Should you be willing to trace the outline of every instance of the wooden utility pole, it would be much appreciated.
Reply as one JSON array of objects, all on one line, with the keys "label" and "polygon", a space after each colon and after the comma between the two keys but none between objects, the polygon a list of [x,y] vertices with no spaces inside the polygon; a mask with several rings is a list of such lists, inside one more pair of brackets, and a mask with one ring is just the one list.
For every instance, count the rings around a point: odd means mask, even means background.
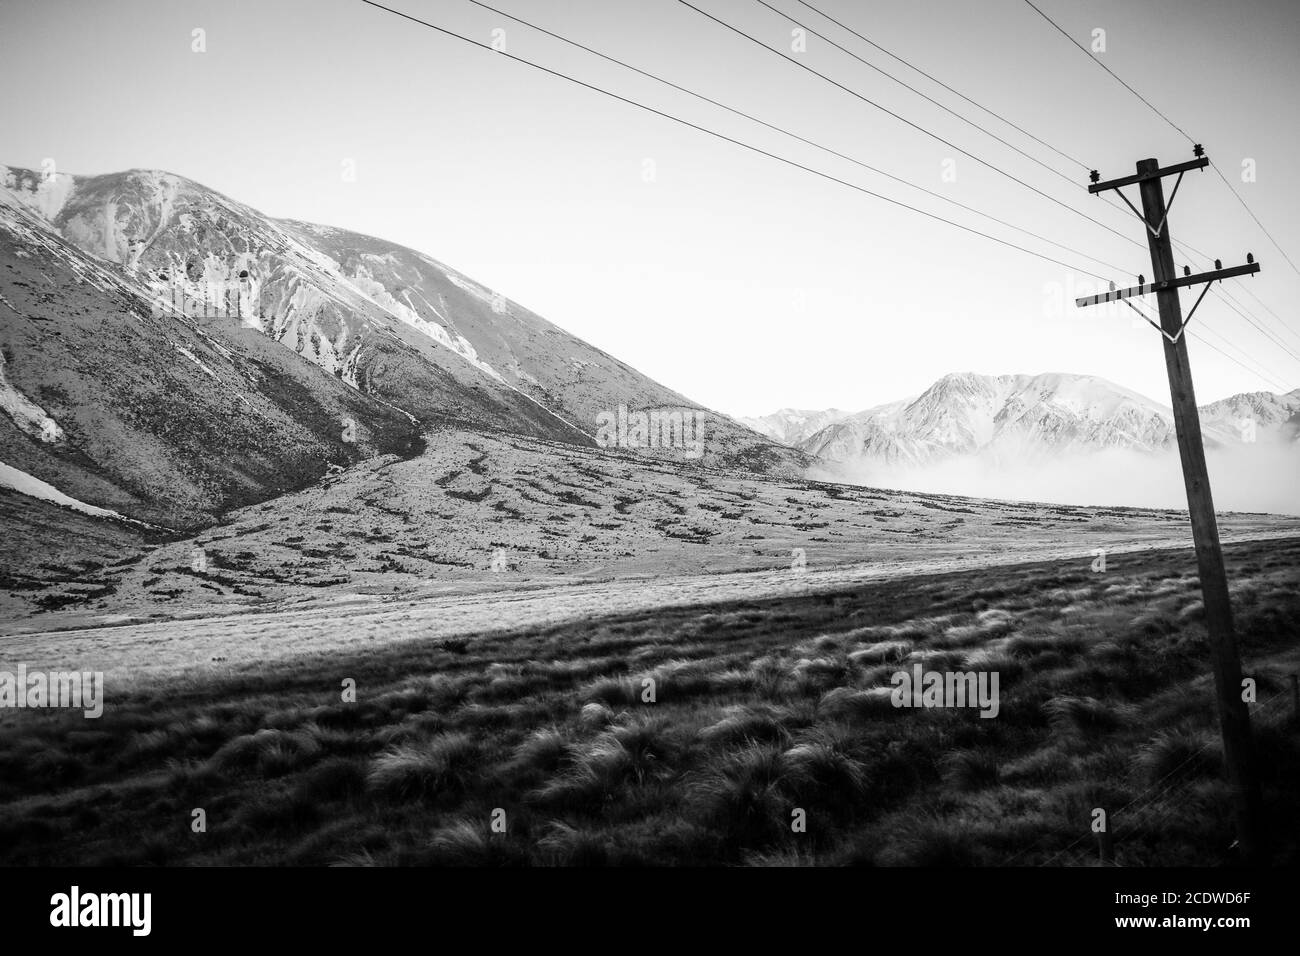
[{"label": "wooden utility pole", "polygon": [[[1231,787],[1241,856],[1249,863],[1262,863],[1261,800],[1249,714],[1243,695],[1241,666],[1234,636],[1231,607],[1184,331],[1212,283],[1234,275],[1254,274],[1260,268],[1248,254],[1248,265],[1226,269],[1216,260],[1216,271],[1177,277],[1162,183],[1163,177],[1178,174],[1171,205],[1186,170],[1204,168],[1209,162],[1197,145],[1195,161],[1162,169],[1154,158],[1138,161],[1135,176],[1099,184],[1094,171],[1089,191],[1094,194],[1113,189],[1135,210],[1121,190],[1124,185],[1138,185],[1153,271],[1153,282],[1128,289],[1076,300],[1079,307],[1152,293],[1156,294],[1176,433],[1187,495],[1207,627],[1227,776]],[[1187,319],[1183,320],[1178,288],[1204,282],[1205,287]]]}]

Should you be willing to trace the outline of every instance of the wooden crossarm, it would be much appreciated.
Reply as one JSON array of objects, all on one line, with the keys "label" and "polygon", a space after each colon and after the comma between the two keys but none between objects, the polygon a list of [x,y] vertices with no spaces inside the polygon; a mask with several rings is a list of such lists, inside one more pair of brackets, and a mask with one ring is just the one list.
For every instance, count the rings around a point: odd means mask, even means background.
[{"label": "wooden crossarm", "polygon": [[1259,272],[1261,267],[1258,262],[1238,266],[1180,277],[1170,280],[1115,290],[1100,294],[1076,299],[1076,306],[1081,308],[1187,286]]},{"label": "wooden crossarm", "polygon": [[1162,177],[1208,166],[1210,158],[1203,156],[1193,160],[1158,169],[1149,173],[1132,175],[1127,177],[1089,185],[1088,189],[1089,193],[1093,194]]}]

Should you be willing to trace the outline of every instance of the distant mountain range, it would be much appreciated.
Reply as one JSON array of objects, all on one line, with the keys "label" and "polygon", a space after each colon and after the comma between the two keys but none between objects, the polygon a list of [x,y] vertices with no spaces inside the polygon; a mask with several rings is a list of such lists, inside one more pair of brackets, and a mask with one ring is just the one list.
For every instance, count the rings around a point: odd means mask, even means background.
[{"label": "distant mountain range", "polygon": [[[707,417],[704,465],[795,475],[807,463],[804,455],[708,410],[429,256],[383,240],[326,226],[272,218],[183,177],[150,169],[77,177],[0,166],[0,412],[0,462],[75,499],[172,528],[205,522],[222,510],[302,486],[336,466],[378,453],[414,453],[424,432],[441,426],[514,433],[577,445],[594,445],[598,417],[620,408],[692,410]],[[650,448],[647,453],[673,457],[674,449]]]},{"label": "distant mountain range", "polygon": [[[743,472],[795,476],[812,466],[863,479],[862,467],[912,467],[969,458],[1020,463],[1058,459],[1067,452],[1115,449],[1155,452],[1172,447],[1174,431],[1167,407],[1098,377],[1072,375],[947,375],[918,396],[858,412],[786,410],[737,422],[706,409],[453,269],[409,248],[333,227],[275,219],[183,177],[150,169],[82,177],[0,167],[0,484],[97,514],[107,512],[174,529],[203,525],[230,509],[299,488],[367,456],[417,454],[431,431],[443,428],[512,433],[576,446],[600,445],[598,423],[616,414],[662,409],[705,417],[703,455],[654,440],[642,442],[644,454]],[[1300,429],[1299,390],[1283,395],[1244,393],[1201,409],[1208,444],[1226,447],[1264,438],[1294,444]]]},{"label": "distant mountain range", "polygon": [[[1114,449],[1154,452],[1170,448],[1176,439],[1169,407],[1096,376],[1057,374],[987,376],[967,372],[943,376],[920,395],[854,413],[785,409],[761,418],[740,420],[757,431],[808,453],[821,465],[915,467],[961,458],[1030,462],[1055,458],[1063,454]],[[1263,392],[1241,394],[1201,407],[1202,428],[1208,446],[1231,446],[1271,439],[1295,444],[1300,433],[1300,391],[1279,395]]]},{"label": "distant mountain range", "polygon": [[753,430],[774,440],[793,447],[822,429],[850,418],[853,413],[834,408],[819,411],[785,408],[771,414],[759,417],[741,417],[736,420]]}]

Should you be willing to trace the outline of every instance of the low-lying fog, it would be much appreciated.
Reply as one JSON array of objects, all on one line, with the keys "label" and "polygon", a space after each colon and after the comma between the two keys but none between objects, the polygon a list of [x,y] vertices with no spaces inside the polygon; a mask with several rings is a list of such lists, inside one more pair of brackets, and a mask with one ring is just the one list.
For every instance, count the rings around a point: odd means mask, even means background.
[{"label": "low-lying fog", "polygon": [[[1074,453],[1048,459],[1028,460],[1016,455],[988,455],[954,459],[922,467],[867,465],[819,471],[816,477],[878,487],[994,498],[1083,505],[1117,505],[1185,509],[1187,501],[1177,449],[1154,454],[1119,449]],[[1206,449],[1215,510],[1300,514],[1300,447],[1294,444],[1261,439],[1258,443]]]}]

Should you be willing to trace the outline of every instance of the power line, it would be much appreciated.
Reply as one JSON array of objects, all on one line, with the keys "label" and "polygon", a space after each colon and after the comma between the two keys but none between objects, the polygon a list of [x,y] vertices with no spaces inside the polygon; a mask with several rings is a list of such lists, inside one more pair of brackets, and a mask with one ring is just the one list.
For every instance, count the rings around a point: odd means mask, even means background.
[{"label": "power line", "polygon": [[[1272,387],[1283,393],[1287,391],[1287,386],[1281,383],[1279,379],[1259,366],[1251,367],[1193,330],[1189,329],[1187,334],[1201,342]],[[1220,339],[1226,345],[1235,348],[1249,359],[1250,355],[1238,346],[1233,346],[1224,338],[1220,335]],[[1206,323],[1202,323],[1202,329],[1206,332],[1213,332]]]},{"label": "power line", "polygon": [[[1029,131],[1011,121],[1004,116],[980,103],[933,75],[923,70],[905,58],[887,49],[878,43],[843,22],[828,14],[807,0],[796,0],[798,3],[839,27],[848,33],[918,73],[979,109],[1003,122],[1071,162],[1085,169],[1089,169],[1089,166],[1074,156],[1036,136]],[[1270,312],[1282,325],[1285,329],[1300,340],[1300,334],[1291,329],[1280,317],[1256,296],[1251,292],[1251,296],[1262,306]],[[1222,293],[1242,309],[1249,312],[1245,305],[1239,302],[1224,289],[1215,288],[1215,293],[1217,297]],[[1122,214],[1124,211],[1108,197],[1104,197],[1109,205],[1110,205]],[[1270,334],[1256,323],[1249,315],[1243,315],[1253,324],[1267,335]],[[760,4],[779,13],[765,0],[757,0]],[[820,34],[815,34],[838,48],[843,49],[842,47]],[[1114,268],[1114,266],[1101,260],[1097,260],[1093,257],[1089,256],[1089,258]],[[1183,243],[1179,242],[1175,244],[1186,249],[1192,248]],[[1207,260],[1211,258],[1202,253],[1197,253]],[[1222,174],[1216,166],[1216,171],[1222,179]],[[799,23],[792,18],[785,17],[793,22]],[[897,79],[888,74],[885,74],[892,79]],[[1133,243],[1140,247],[1141,243]],[[1238,196],[1239,201],[1245,202]],[[907,89],[913,89],[909,85]],[[963,116],[958,118],[966,119]],[[868,63],[867,66],[873,66]],[[1281,346],[1285,349],[1287,346]]]},{"label": "power line", "polygon": [[1274,317],[1282,327],[1300,341],[1300,332],[1297,332],[1286,324],[1285,320],[1255,294],[1248,285],[1244,283],[1239,279],[1233,279],[1234,284],[1252,298],[1261,307]]},{"label": "power line", "polygon": [[1029,230],[881,169],[847,154],[807,138],[742,110],[733,107],[567,37],[479,0],[466,0],[471,4],[505,17],[543,34],[643,76],[776,132],[947,203],[1038,240],[1057,247],[1120,273],[1125,272],[1121,267]]},{"label": "power line", "polygon": [[[770,46],[736,26],[696,6],[688,0],[677,0],[683,5],[736,34],[777,55],[799,67],[908,125],[1039,195],[1095,224],[1139,248],[1144,248],[1142,243],[1069,205],[975,155],[854,90],[774,47]],[[853,58],[892,79],[896,78],[852,53],[834,41],[815,31],[809,31]],[[764,0],[756,0],[759,4],[801,27],[800,22],[773,7]],[[907,84],[896,81],[931,102],[936,102]],[[965,120],[985,132],[989,132],[973,122]],[[1066,179],[1071,181],[1057,170],[1051,170]],[[1005,142],[993,134],[988,133],[1000,142]],[[1102,262],[1112,268],[1117,268],[1110,264]],[[958,118],[965,119],[954,113]]]},{"label": "power line", "polygon": [[1211,166],[1224,184],[1241,205],[1272,244],[1286,260],[1293,270],[1300,274],[1300,269],[1285,250],[1281,246],[1259,219],[1243,198],[1224,175],[1217,165],[1211,163]]},{"label": "power line", "polygon": [[575,84],[753,152],[878,199],[1070,270],[1079,272],[1106,282],[1105,277],[992,235],[884,195],[859,185],[700,125],[517,55],[494,49],[489,45],[372,0],[361,0],[361,2],[461,41]]},{"label": "power line", "polygon": [[[1054,258],[876,192],[867,188],[692,122],[533,61],[504,51],[497,51],[489,45],[372,0],[360,0],[368,5],[492,53],[501,56],[661,117],[795,168],[929,218],[1061,267],[1107,282],[1105,277]],[[1213,348],[1243,367],[1249,369],[1231,356],[1207,342]]]},{"label": "power line", "polygon": [[877,72],[965,123],[979,130],[1031,162],[1064,180],[1072,186],[1081,185],[1067,175],[1017,147],[979,124],[973,121],[883,69],[857,55],[832,39],[778,9],[766,0],[755,0],[758,4],[829,44],[861,64]]},{"label": "power line", "polygon": [[1068,40],[1128,90],[1174,129],[1187,139],[1189,143],[1195,145],[1193,138],[1178,126],[1119,76],[1112,71],[1099,59],[1095,57],[1073,37],[1030,0],[1024,1]]},{"label": "power line", "polygon": [[[1253,313],[1223,286],[1221,281],[1217,287],[1212,287],[1212,293],[1226,303],[1229,308],[1250,323],[1270,341],[1294,359],[1300,362],[1300,356],[1274,333],[1260,325]],[[1207,263],[1214,261],[1211,257],[1185,242],[1174,240],[1173,244],[1189,256],[1198,256]],[[1300,338],[1280,317],[1273,313],[1282,329]],[[1266,309],[1269,308],[1252,293],[1253,297]],[[1249,291],[1243,284],[1241,287]]]},{"label": "power line", "polygon": [[[1194,338],[1225,357],[1240,367],[1271,386],[1286,392],[1286,386],[1280,384],[1278,379],[1261,366],[1241,347],[1233,344],[1209,327],[1208,323],[1202,323],[1203,332],[1215,334],[1225,346],[1235,349],[1252,362],[1254,366],[1248,365],[1193,330],[1188,328],[1187,336]],[[1159,323],[1150,314],[1130,301],[1126,299],[1121,301],[1128,306],[1155,328],[1160,329]]]},{"label": "power line", "polygon": [[1237,303],[1219,294],[1219,290],[1213,290],[1229,308],[1253,326],[1271,342],[1293,359],[1300,363],[1300,356],[1283,342],[1273,333],[1259,324],[1255,319],[1241,309]]},{"label": "power line", "polygon": [[[1187,329],[1187,335],[1199,341],[1272,387],[1277,388],[1284,393],[1288,388],[1281,384],[1277,377],[1263,368],[1252,356],[1239,346],[1232,343],[1203,321],[1201,325],[1204,332],[1214,334],[1226,346],[1235,349],[1253,363],[1253,367],[1244,363],[1192,329]],[[1132,308],[1150,324],[1159,329],[1159,324],[1150,314],[1126,299],[1121,301]]]},{"label": "power line", "polygon": [[742,37],[814,75],[915,129],[1057,205],[1106,230],[1127,242],[1135,242],[1130,237],[1045,192],[991,163],[977,156],[867,97],[777,49],[766,44],[737,27],[695,6],[687,0],[677,0],[683,5]]},{"label": "power line", "polygon": [[[1263,320],[1256,316],[1221,283],[1212,289],[1214,295],[1229,304],[1229,308],[1245,319],[1274,343],[1299,362],[1300,358],[1294,351],[1272,332],[1258,323]],[[1273,315],[1279,327],[1289,333],[1300,341],[1300,334],[1293,329],[1245,285],[1238,280],[1233,280],[1258,303]],[[1198,256],[1207,263],[1212,262],[1213,258],[1184,242],[1174,240],[1174,245],[1187,254]]]},{"label": "power line", "polygon": [[[1095,57],[1072,36],[1030,0],[1024,2],[1028,5],[1080,50],[1175,130],[1187,139],[1189,143],[1196,145],[1194,139],[1115,73],[1099,59]],[[1214,166],[1215,171],[1226,186],[1273,245],[1297,274],[1300,274],[1300,268],[1267,229],[1242,197],[1218,168]]]},{"label": "power line", "polygon": [[998,113],[960,92],[914,64],[831,16],[805,0],[795,0],[802,5],[876,49],[901,63],[967,102],[1085,170],[1089,170],[1091,166],[1047,142]]},{"label": "power line", "polygon": [[[653,73],[638,67],[532,22],[493,6],[481,0],[468,0],[471,4],[514,21],[554,39],[624,68],[719,108],[756,123],[766,128],[828,153],[902,184],[918,190],[930,196],[949,203],[969,212],[979,215],[999,224],[1093,261],[1122,274],[1125,270],[1113,264],[1082,252],[1069,246],[1022,228],[1006,221],[930,190],[880,169],[839,151],[821,144],[771,123],[751,114],[733,107]],[[1250,317],[1239,310],[1234,309],[1264,334],[1270,334]],[[1241,365],[1233,356],[1224,353],[1207,340],[1203,340],[1212,348]],[[838,48],[843,49],[832,41],[814,31],[815,34]],[[760,4],[779,13],[763,0],[757,0]],[[1260,377],[1268,381],[1272,378],[1257,371]],[[804,0],[797,1],[820,13]],[[848,28],[843,28],[861,38],[861,35]],[[1300,361],[1300,357],[1287,350],[1290,355]],[[844,27],[832,18],[825,17],[830,21]],[[1281,348],[1287,348],[1282,343],[1276,342]],[[787,17],[790,21],[803,26],[791,18]],[[901,58],[894,57],[905,63]],[[941,83],[945,88],[952,89]]]}]

